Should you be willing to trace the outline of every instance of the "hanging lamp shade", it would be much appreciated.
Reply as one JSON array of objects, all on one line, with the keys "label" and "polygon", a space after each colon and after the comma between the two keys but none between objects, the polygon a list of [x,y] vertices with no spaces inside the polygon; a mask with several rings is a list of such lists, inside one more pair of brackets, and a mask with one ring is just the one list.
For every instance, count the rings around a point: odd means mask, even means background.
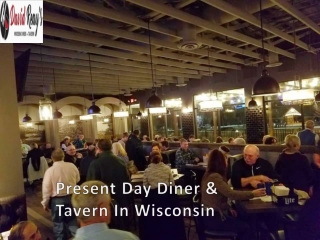
[{"label": "hanging lamp shade", "polygon": [[97,106],[96,106],[94,101],[93,100],[92,104],[88,109],[88,115],[100,115],[101,113],[101,109]]},{"label": "hanging lamp shade", "polygon": [[256,108],[258,105],[256,101],[252,98],[252,100],[248,103],[248,107],[251,108]]},{"label": "hanging lamp shade", "polygon": [[256,82],[253,87],[252,95],[255,96],[263,96],[274,95],[280,93],[280,87],[278,83],[274,78],[270,77],[267,70],[265,69],[264,69],[261,76]]},{"label": "hanging lamp shade", "polygon": [[143,116],[142,115],[141,111],[139,109],[139,111],[136,116],[139,117]]},{"label": "hanging lamp shade", "polygon": [[63,115],[62,114],[61,112],[60,112],[56,109],[54,113],[53,114],[53,119],[61,119]]},{"label": "hanging lamp shade", "polygon": [[155,91],[152,91],[152,92],[151,96],[147,99],[146,106],[146,108],[155,108],[162,107],[162,100],[156,95]]},{"label": "hanging lamp shade", "polygon": [[39,111],[40,119],[41,121],[46,120],[52,120],[53,117],[52,110],[51,100],[47,98],[44,98],[39,101]]},{"label": "hanging lamp shade", "polygon": [[23,116],[22,122],[28,122],[32,121],[31,117],[27,114],[26,114],[24,118]]}]

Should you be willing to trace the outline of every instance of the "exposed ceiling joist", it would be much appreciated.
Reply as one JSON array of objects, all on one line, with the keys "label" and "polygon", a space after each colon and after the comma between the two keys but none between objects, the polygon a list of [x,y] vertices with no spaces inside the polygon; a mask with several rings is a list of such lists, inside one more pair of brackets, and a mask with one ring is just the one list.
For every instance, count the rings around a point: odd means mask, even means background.
[{"label": "exposed ceiling joist", "polygon": [[316,32],[318,34],[320,34],[320,27],[313,21],[308,17],[306,16],[300,11],[293,6],[293,5],[286,1],[280,0],[269,0],[271,1],[286,12],[294,17]]},{"label": "exposed ceiling joist", "polygon": [[[130,32],[123,30],[110,27],[106,27],[98,24],[92,23],[82,20],[64,16],[59,14],[48,12],[45,16],[45,21],[52,22],[68,26],[87,30],[87,29],[105,34],[117,36],[131,40],[141,42],[145,44],[149,44],[149,40],[148,36]],[[156,38],[151,38],[151,44],[167,48],[174,50],[179,50],[176,44],[163,40]],[[220,59],[237,63],[244,64],[244,61],[238,58],[232,57],[222,54],[217,54],[213,56],[216,59]],[[110,40],[95,38],[95,43],[100,44],[98,45],[110,44],[119,46],[120,43]],[[85,39],[81,35],[76,33],[72,36],[70,32],[64,31],[66,36],[70,39],[70,38]],[[200,50],[192,51],[192,53],[197,54],[204,56],[207,56],[207,51],[198,49]],[[171,55],[170,54],[171,58],[174,56],[185,59],[186,56],[179,54]],[[158,55],[165,55],[164,51],[154,50]],[[50,30],[50,28],[45,28],[49,34],[56,30]],[[239,69],[239,67],[234,65],[225,65],[233,67],[232,69]],[[193,57],[193,59],[199,61],[199,58]],[[132,45],[131,47],[137,47],[139,50],[139,46]],[[214,66],[214,58],[211,64]],[[169,56],[170,53],[165,53]],[[186,61],[190,61],[187,58]],[[202,64],[206,64],[203,61]],[[88,39],[88,36],[85,37]],[[146,47],[144,51],[146,51]],[[220,63],[215,63],[216,64]]]},{"label": "exposed ceiling joist", "polygon": [[[45,56],[31,54],[30,60],[35,61],[50,63],[66,64],[67,65],[79,66],[84,67],[83,70],[88,70],[89,66],[89,61],[72,59],[68,59],[59,57]],[[132,74],[139,73],[148,75],[152,75],[150,70],[146,69],[130,67],[124,67],[117,65],[116,65],[104,63],[93,62],[92,60],[91,64],[92,68],[98,71],[98,69],[105,69],[104,73],[105,72],[108,73],[108,71],[112,72],[114,71],[118,71],[122,72],[123,71],[132,72]],[[154,72],[157,76],[181,77],[187,78],[200,79],[201,77],[199,74],[195,75],[169,72],[161,71],[157,71],[155,67]],[[109,73],[112,74],[114,73]]]},{"label": "exposed ceiling joist", "polygon": [[[215,32],[228,37],[251,44],[258,47],[262,47],[261,41],[240,33],[228,30],[228,29],[221,26],[201,18],[187,13],[166,5],[153,0],[146,1],[144,0],[126,0],[143,7],[145,7],[154,11],[157,11],[185,22],[204,28],[210,31]],[[290,58],[294,59],[294,54],[266,43],[264,48],[269,51],[283,55]]]},{"label": "exposed ceiling joist", "polygon": [[[223,0],[201,0],[204,2],[210,5],[223,11],[233,15],[257,27],[261,26],[260,20],[255,17],[247,12],[236,7]],[[264,23],[263,25],[263,29],[291,43],[295,43],[295,44],[303,49],[308,50],[309,50],[309,46],[305,43],[300,40],[297,40],[292,36],[271,25]]]},{"label": "exposed ceiling joist", "polygon": [[[131,53],[127,53],[104,49],[89,46],[81,44],[70,44],[65,42],[53,40],[45,39],[43,45],[55,48],[58,48],[70,50],[82,52],[93,53],[99,55],[110,56],[119,58],[135,60],[136,61],[145,62],[150,64],[150,57],[135,55]],[[194,69],[203,71],[207,71],[208,67],[195,64],[191,64],[168,60],[157,58],[153,58],[153,64],[159,64],[173,67],[177,67],[190,69]],[[216,68],[212,67],[212,71],[220,73],[226,73],[226,70],[220,68]]]},{"label": "exposed ceiling joist", "polygon": [[[92,14],[98,16],[111,19],[117,21],[126,23],[131,25],[135,25],[147,29],[148,27],[148,23],[138,18],[107,8],[100,6],[96,6],[95,4],[86,2],[81,0],[74,0],[70,1],[60,0],[44,0],[47,2],[77,10]],[[156,23],[150,23],[150,30],[154,31],[174,37],[176,35],[175,31],[171,30],[160,25]]]},{"label": "exposed ceiling joist", "polygon": [[[78,33],[72,33],[72,32],[48,27],[44,27],[44,35],[55,36],[71,40],[79,41],[87,43],[97,44],[114,48],[124,50],[150,55],[150,50],[148,46],[139,46],[112,40],[105,39],[93,37],[86,35]],[[208,61],[204,60],[199,60],[199,58],[187,56],[175,53],[166,52],[158,50],[153,50],[152,53],[153,56],[163,57],[176,60],[183,61],[188,61],[201,64],[208,64]],[[239,70],[240,68],[239,66],[232,64],[213,61],[211,65],[214,66],[224,68],[235,69]],[[233,59],[239,60],[244,65],[244,61],[240,59],[235,58]],[[229,56],[223,55],[227,58]],[[214,56],[217,57],[217,55]],[[220,55],[222,54],[217,54]]]},{"label": "exposed ceiling joist", "polygon": [[[31,53],[37,54],[41,54],[51,56],[61,57],[75,59],[84,60],[88,60],[88,54],[65,50],[56,49],[48,48],[41,48],[34,45],[15,45],[14,47],[15,51],[20,52],[24,52],[31,48]],[[112,64],[123,66],[138,67],[136,68],[149,69],[150,71],[151,67],[150,64],[148,64],[132,61],[123,60],[123,59],[107,57],[103,56],[91,55],[91,60],[97,62],[107,63]],[[162,71],[175,72],[189,74],[199,74],[198,70],[187,69],[183,68],[171,67],[157,65],[156,67],[157,71]]]}]

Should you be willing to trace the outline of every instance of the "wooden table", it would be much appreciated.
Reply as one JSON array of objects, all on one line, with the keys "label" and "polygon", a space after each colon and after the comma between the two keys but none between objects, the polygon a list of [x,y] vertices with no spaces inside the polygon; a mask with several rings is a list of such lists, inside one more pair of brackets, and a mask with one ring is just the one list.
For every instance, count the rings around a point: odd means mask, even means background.
[{"label": "wooden table", "polygon": [[264,202],[259,199],[255,199],[257,200],[242,201],[238,201],[237,200],[236,205],[240,207],[248,214],[270,213],[284,213],[295,212],[299,211],[303,207],[299,205],[297,205],[279,206],[271,202]]}]

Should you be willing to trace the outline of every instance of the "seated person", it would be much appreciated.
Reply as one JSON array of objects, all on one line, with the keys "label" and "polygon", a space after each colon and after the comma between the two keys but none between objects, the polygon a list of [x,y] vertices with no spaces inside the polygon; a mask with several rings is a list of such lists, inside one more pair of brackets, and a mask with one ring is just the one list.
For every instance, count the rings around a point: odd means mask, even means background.
[{"label": "seated person", "polygon": [[112,145],[112,150],[113,154],[122,160],[122,162],[126,167],[129,162],[129,159],[127,154],[125,150],[120,142],[114,142]]},{"label": "seated person", "polygon": [[[238,240],[244,240],[253,239],[250,233],[250,226],[245,222],[237,218],[237,212],[228,205],[228,199],[235,200],[248,200],[255,197],[263,196],[266,194],[265,189],[258,189],[251,191],[242,191],[232,190],[228,184],[226,179],[227,169],[227,162],[225,157],[221,151],[215,149],[209,154],[208,166],[201,183],[201,193],[202,197],[201,202],[206,208],[214,208],[214,216],[204,217],[204,224],[207,230],[234,231],[238,233]],[[214,183],[214,187],[218,194],[211,194],[207,193],[208,185],[210,182]]]},{"label": "seated person", "polygon": [[320,153],[318,152],[319,153],[315,153],[313,157],[313,164],[312,162],[311,167],[313,171],[313,187],[311,195],[316,194],[318,194],[320,197]]},{"label": "seated person", "polygon": [[54,147],[53,149],[50,143],[46,143],[45,148],[46,149],[43,149],[44,156],[46,159],[50,159],[51,157],[52,151],[53,153]]},{"label": "seated person", "polygon": [[163,141],[161,142],[162,146],[162,151],[168,151],[172,149],[169,148],[169,144],[168,141]]},{"label": "seated person", "polygon": [[[86,240],[84,239],[97,240],[114,239],[139,240],[139,238],[129,232],[123,231],[116,229],[110,229],[108,225],[110,224],[113,217],[111,213],[115,211],[112,208],[111,201],[110,190],[107,192],[103,189],[107,187],[107,185],[100,181],[88,181],[83,183],[80,187],[79,194],[72,194],[72,206],[80,213],[77,217],[80,226],[77,230],[74,240]],[[96,192],[97,194],[88,193],[86,189],[91,189],[95,186],[97,190]],[[89,209],[89,213],[82,210],[86,208]]]},{"label": "seated person", "polygon": [[275,137],[269,137],[265,139],[265,143],[263,144],[268,145],[276,145],[277,143],[277,141]]},{"label": "seated person", "polygon": [[162,160],[163,160],[161,155],[159,151],[155,151],[151,152],[150,157],[149,156],[150,163],[144,173],[143,184],[145,186],[151,186],[151,190],[152,189],[158,188],[158,183],[164,183],[169,186],[171,181],[174,186],[174,182],[172,173],[170,167],[164,164]]},{"label": "seated person", "polygon": [[84,135],[83,134],[79,134],[77,139],[73,142],[73,144],[76,148],[77,149],[87,148],[87,142],[84,138]]},{"label": "seated person", "polygon": [[271,182],[275,179],[278,179],[278,176],[272,166],[270,162],[259,157],[259,148],[255,145],[247,145],[244,149],[244,158],[238,160],[234,163],[232,167],[232,171],[231,182],[234,188],[250,187],[257,188],[258,183]]},{"label": "seated person", "polygon": [[[152,145],[152,150],[151,154],[153,152],[157,152],[161,154],[162,160],[163,163],[166,164],[170,163],[168,155],[162,153],[161,148],[162,150],[162,146],[161,143],[157,142],[153,142]],[[149,163],[151,162],[150,160],[150,156],[149,159]]]},{"label": "seated person", "polygon": [[237,138],[233,140],[233,144],[240,145],[245,145],[246,143],[245,139],[241,138],[240,136],[239,138]]},{"label": "seated person", "polygon": [[71,140],[72,139],[68,136],[67,135],[61,143],[60,142],[62,150],[66,151],[67,147],[71,145],[72,145]]},{"label": "seated person", "polygon": [[41,240],[41,234],[38,229],[38,228],[33,222],[29,221],[22,221],[15,225],[14,225],[10,231],[10,236],[9,234],[8,240],[31,240]]},{"label": "seated person", "polygon": [[301,145],[299,137],[292,134],[290,134],[285,137],[285,144],[287,148],[280,154],[275,166],[275,169],[280,178],[280,180],[285,186],[304,191],[308,194],[311,189],[312,182],[313,180],[312,175],[312,171],[307,157],[300,153],[299,150]]},{"label": "seated person", "polygon": [[74,164],[78,168],[80,167],[80,163],[83,157],[81,153],[77,153],[76,150],[75,146],[73,145],[69,145],[66,150],[66,152],[64,160],[66,162],[70,162]]},{"label": "seated person", "polygon": [[186,139],[182,138],[181,140],[180,138],[180,147],[176,152],[175,164],[177,168],[179,173],[184,174],[185,172],[185,168],[186,164],[194,164],[199,162],[200,160],[195,154],[195,153],[191,151],[188,147],[188,142]]},{"label": "seated person", "polygon": [[23,143],[21,139],[20,140],[21,146],[21,150],[22,156],[26,156],[31,149],[32,148],[28,145]]}]

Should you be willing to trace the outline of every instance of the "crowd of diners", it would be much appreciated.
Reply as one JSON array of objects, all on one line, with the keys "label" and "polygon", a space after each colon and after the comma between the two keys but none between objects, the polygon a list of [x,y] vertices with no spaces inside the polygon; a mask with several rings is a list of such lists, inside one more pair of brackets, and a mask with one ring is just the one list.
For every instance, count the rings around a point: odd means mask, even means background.
[{"label": "crowd of diners", "polygon": [[[155,136],[148,160],[142,142],[149,140],[147,136],[140,137],[139,130],[134,130],[132,134],[124,133],[120,140],[112,139],[98,139],[88,147],[83,135],[71,144],[70,138],[65,138],[61,145],[65,149],[59,148],[53,150],[50,145],[46,149],[50,149],[53,164],[45,173],[42,185],[42,205],[44,210],[52,212],[53,230],[56,239],[113,239],[139,239],[134,235],[128,232],[129,219],[122,216],[122,224],[112,226],[112,216],[102,216],[98,214],[87,216],[81,215],[66,218],[58,214],[59,210],[58,205],[62,205],[77,208],[89,207],[98,209],[104,207],[111,209],[111,197],[120,207],[129,208],[133,196],[123,194],[122,183],[130,183],[131,171],[128,167],[130,162],[140,171],[144,171],[143,185],[155,190],[160,182],[168,185],[181,184],[186,186],[189,182],[190,172],[186,165],[199,163],[201,159],[189,147],[189,142],[194,142],[193,134],[187,139],[179,139],[180,145],[175,154],[175,164],[179,173],[184,176],[175,182],[171,171],[167,157],[163,152],[169,150],[169,140],[159,136]],[[253,239],[253,232],[247,217],[237,211],[229,200],[247,200],[257,197],[266,196],[265,188],[258,188],[259,183],[277,182],[295,190],[304,191],[310,198],[306,203],[300,215],[296,236],[307,239],[316,239],[320,237],[320,152],[313,155],[313,161],[311,165],[306,157],[298,151],[301,145],[316,145],[319,138],[312,130],[312,122],[306,121],[306,130],[294,135],[287,135],[284,142],[284,149],[279,156],[274,168],[269,161],[259,157],[259,148],[255,145],[245,145],[242,159],[238,160],[233,164],[231,175],[227,174],[229,151],[228,145],[222,145],[217,149],[210,151],[207,164],[207,169],[202,179],[201,186],[201,203],[207,208],[214,208],[216,212],[215,216],[206,217],[204,221],[206,228],[216,230],[231,230],[238,232],[238,239]],[[100,195],[84,194],[84,185],[111,186],[112,183],[116,186],[116,194],[108,195]],[[279,216],[266,214],[258,217],[265,223],[271,232],[278,230],[280,221]],[[29,234],[28,228],[35,230],[34,224],[30,222],[23,222],[12,228],[10,239],[24,239],[12,237],[18,234]],[[45,152],[34,144],[26,155],[36,169],[38,163],[37,158]],[[80,185],[82,193],[75,195],[65,189],[57,193],[57,182],[63,183],[66,187]],[[207,182],[214,182],[217,193],[212,195],[206,192]],[[81,148],[87,148],[88,155],[83,158],[81,154],[77,153],[75,145]],[[38,229],[34,234],[34,239],[40,239]],[[229,145],[235,143],[237,139],[230,139]],[[22,143],[22,151],[27,147]],[[111,228],[107,227],[111,221]],[[154,239],[161,239],[154,235]],[[267,136],[265,141],[271,136]]]}]

